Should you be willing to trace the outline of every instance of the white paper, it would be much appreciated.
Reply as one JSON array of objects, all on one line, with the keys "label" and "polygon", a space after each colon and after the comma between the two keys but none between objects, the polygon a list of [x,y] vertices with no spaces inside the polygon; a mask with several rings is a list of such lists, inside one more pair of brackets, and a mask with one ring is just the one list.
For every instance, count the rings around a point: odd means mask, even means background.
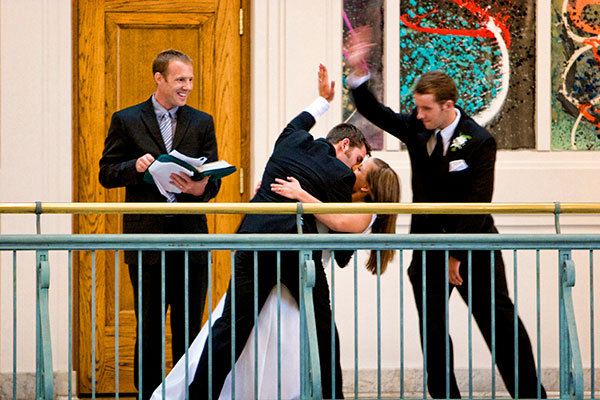
[{"label": "white paper", "polygon": [[193,176],[193,172],[173,162],[164,162],[156,161],[152,163],[148,169],[153,178],[156,185],[161,193],[168,198],[168,194],[164,193],[167,192],[177,194],[181,193],[180,188],[170,183],[171,181],[170,175],[173,173],[179,174],[179,172],[183,172],[189,176]]},{"label": "white paper", "polygon": [[186,162],[191,165],[195,167],[197,167],[201,166],[206,162],[207,158],[205,157],[195,158],[189,157],[181,153],[176,150],[172,150],[169,154],[170,155],[181,160]]}]

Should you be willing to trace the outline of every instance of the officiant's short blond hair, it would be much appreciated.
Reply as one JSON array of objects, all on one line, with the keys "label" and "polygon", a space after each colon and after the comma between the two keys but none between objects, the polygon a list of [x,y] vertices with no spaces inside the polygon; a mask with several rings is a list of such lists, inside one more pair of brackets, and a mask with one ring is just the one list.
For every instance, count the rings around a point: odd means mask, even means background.
[{"label": "officiant's short blond hair", "polygon": [[448,75],[442,71],[436,70],[438,71],[429,71],[423,74],[415,85],[414,92],[416,94],[433,94],[438,103],[443,103],[448,100],[452,100],[455,104],[458,99],[458,93],[456,85],[453,79]]},{"label": "officiant's short blond hair", "polygon": [[177,60],[187,64],[193,64],[192,59],[185,54],[177,50],[171,49],[163,51],[156,56],[153,62],[152,68],[154,75],[157,71],[163,75],[168,68],[170,61]]}]

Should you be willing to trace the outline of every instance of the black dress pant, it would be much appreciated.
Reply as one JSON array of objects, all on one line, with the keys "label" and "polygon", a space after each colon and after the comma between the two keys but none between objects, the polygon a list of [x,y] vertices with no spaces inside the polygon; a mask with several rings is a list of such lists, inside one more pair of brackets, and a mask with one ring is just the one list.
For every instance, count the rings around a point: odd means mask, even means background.
[{"label": "black dress pant", "polygon": [[[254,252],[245,252],[237,251],[235,258],[235,360],[238,359],[254,326]],[[331,371],[331,311],[329,297],[329,290],[319,253],[318,257],[315,261],[316,271],[316,280],[313,292],[317,334],[321,371],[321,380],[324,398],[332,398]],[[222,316],[214,323],[212,331],[212,399],[218,399],[225,380],[231,369],[231,333],[232,303],[231,292],[232,288],[230,282]],[[259,313],[273,287],[277,284],[277,264],[275,252],[258,252],[258,309]],[[299,266],[298,252],[281,252],[281,283],[286,285],[299,305]],[[208,352],[208,346],[205,346],[194,378],[190,386],[190,399],[208,399],[208,393]],[[335,398],[343,398],[338,332],[336,328],[335,337]],[[285,359],[281,364],[285,369]]]},{"label": "black dress pant", "polygon": [[[161,312],[161,265],[160,261],[156,264],[145,264],[141,265],[142,279],[142,365],[143,369],[142,378],[142,385],[143,399],[149,399],[153,392],[162,381],[162,315],[166,313],[167,307],[170,307],[171,315],[172,351],[173,360],[178,361],[185,353],[185,314],[184,251],[165,252],[165,308]],[[206,296],[208,279],[206,264],[188,264],[189,341],[190,345],[200,330]],[[138,265],[129,263],[129,272],[134,291],[134,296],[136,319],[139,325],[138,292]],[[136,339],[134,365],[134,377],[136,388],[141,389],[138,380],[139,339],[136,327]]]},{"label": "black dress pant", "polygon": [[[444,252],[428,251],[426,255],[427,264],[426,271],[427,382],[429,393],[434,398],[446,398],[446,340],[445,295],[445,269]],[[500,252],[496,250],[494,275],[495,281],[495,334],[496,364],[509,393],[515,398],[514,321],[514,305],[508,294],[504,265]],[[492,346],[491,309],[491,251],[472,251],[472,314],[489,348]],[[518,394],[520,398],[537,398],[537,375],[530,340],[519,317],[518,322]],[[423,345],[423,311],[422,259],[421,252],[416,251],[408,271],[419,315],[422,347]],[[461,398],[453,368],[453,352],[452,341],[449,337],[449,358],[450,398]],[[463,262],[460,266],[460,273],[463,280],[462,285],[456,288],[464,301],[468,303],[468,262]],[[542,385],[541,397],[546,399],[546,393]],[[449,296],[455,286],[449,284]]]}]

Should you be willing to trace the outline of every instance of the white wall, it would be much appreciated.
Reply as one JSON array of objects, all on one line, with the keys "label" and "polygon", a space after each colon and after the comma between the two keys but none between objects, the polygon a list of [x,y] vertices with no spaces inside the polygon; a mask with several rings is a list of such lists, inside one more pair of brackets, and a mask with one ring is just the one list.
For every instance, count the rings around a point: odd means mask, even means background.
[{"label": "white wall", "polygon": [[[1,0],[0,5],[0,106],[0,202],[31,202],[36,201],[71,202],[71,189],[72,147],[71,128],[71,2],[67,0]],[[35,371],[35,254],[21,252],[17,261],[17,296],[18,313],[17,336],[18,371]],[[53,316],[51,333],[56,370],[67,370],[67,271],[65,257],[52,257],[50,309]],[[12,253],[2,252],[0,263],[0,372],[12,371],[13,259]],[[36,233],[35,217],[30,215],[2,215],[0,222],[0,234]],[[42,233],[71,233],[71,218],[66,216],[43,216]]]},{"label": "white wall", "polygon": [[[1,0],[0,6],[0,202],[72,201],[71,64],[71,6],[69,0]],[[341,2],[337,0],[296,0],[283,2],[254,1],[252,7],[252,187],[259,179],[276,137],[287,121],[316,97],[316,73],[319,62],[328,65],[332,78],[341,83]],[[596,201],[600,194],[600,163],[597,152],[549,152],[549,53],[547,49],[539,52],[538,91],[538,151],[502,151],[498,154],[495,202]],[[34,255],[22,255],[18,261],[18,371],[34,371]],[[51,305],[55,369],[67,370],[67,282],[66,259],[52,258]],[[557,353],[551,349],[556,340],[556,255],[542,255],[543,366],[557,366]],[[399,267],[392,267],[382,278],[384,333],[392,338],[383,350],[383,366],[398,368]],[[0,260],[0,372],[12,371],[12,254],[2,254]],[[375,279],[361,269],[359,292],[361,312],[360,353],[361,367],[372,368],[375,364],[370,327],[374,326],[370,311],[374,310]],[[352,294],[343,289],[352,285],[351,269],[336,271],[336,309],[343,345],[342,354],[345,369],[352,366],[352,314],[346,305],[352,305]],[[405,253],[403,265],[406,366],[421,366],[415,310],[405,270],[410,257]],[[527,267],[520,270],[518,295],[521,313],[531,336],[535,336],[535,300],[530,293],[534,282],[532,254],[519,254],[519,264]],[[553,231],[552,216],[501,216],[495,218],[502,233],[548,233]],[[35,219],[31,216],[3,215],[0,220],[0,234],[35,233]],[[375,154],[393,164],[402,179],[403,201],[410,200],[409,167],[406,153],[393,151]],[[598,233],[598,216],[563,216],[563,233]],[[457,348],[464,348],[467,319],[464,305],[454,296],[452,307],[452,330]],[[312,132],[322,137],[330,127],[341,120],[340,91],[330,109]],[[42,233],[71,233],[70,217],[44,216]],[[586,313],[586,270],[578,265],[578,290],[576,296],[580,317]],[[489,366],[487,353],[474,326],[476,351],[475,366]],[[541,9],[543,2],[538,2],[541,11],[540,46],[549,41],[549,10]],[[589,331],[584,318],[579,318],[584,362],[589,363]],[[512,292],[512,253],[505,254],[510,288]],[[399,219],[398,232],[408,232],[408,218],[403,216]],[[386,100],[392,107],[396,101],[391,89]],[[394,64],[393,53],[386,58],[391,70]],[[457,366],[466,366],[466,359],[457,357]],[[579,255],[578,264],[586,263],[586,255]],[[396,147],[390,141],[387,149]]]}]

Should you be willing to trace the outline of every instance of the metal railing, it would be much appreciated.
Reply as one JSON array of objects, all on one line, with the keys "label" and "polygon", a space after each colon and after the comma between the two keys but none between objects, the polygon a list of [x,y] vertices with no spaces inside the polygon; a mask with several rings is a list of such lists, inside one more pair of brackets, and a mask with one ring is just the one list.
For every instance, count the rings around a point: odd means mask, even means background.
[{"label": "metal railing", "polygon": [[[558,234],[525,235],[488,234],[454,235],[379,234],[277,235],[243,234],[191,235],[0,235],[0,251],[13,251],[13,278],[17,275],[17,251],[36,251],[37,278],[36,381],[37,398],[54,398],[48,298],[50,269],[48,252],[67,251],[69,255],[69,372],[72,367],[72,255],[78,251],[114,250],[161,251],[205,251],[210,255],[211,250],[248,251],[298,251],[303,262],[300,271],[303,284],[300,297],[301,339],[301,398],[320,398],[321,383],[311,289],[314,282],[315,265],[311,250],[354,250],[355,300],[354,309],[355,327],[358,322],[356,298],[356,250],[398,250],[401,269],[406,250],[443,251],[447,262],[449,250],[467,250],[470,260],[473,251],[489,251],[492,259],[496,250],[510,250],[514,252],[515,290],[515,312],[518,305],[516,294],[517,251],[532,250],[536,252],[537,290],[538,389],[541,384],[540,378],[539,279],[539,251],[558,251],[558,269],[560,380],[559,399],[584,399],[584,376],[572,292],[575,282],[575,268],[572,251],[590,251],[590,303],[591,377],[588,389],[591,399],[595,398],[593,253],[600,247],[600,235]],[[560,214],[600,214],[600,204],[559,203],[537,204],[277,204],[158,204],[144,203],[90,204],[33,203],[29,204],[0,204],[0,214],[15,213],[35,213],[39,224],[41,214],[126,213],[184,214],[197,213],[260,213],[264,214],[281,213],[300,214],[341,212],[346,213],[451,214],[554,214],[558,233],[560,229]],[[380,272],[377,268],[377,398],[382,397],[381,358]],[[13,288],[13,398],[17,398],[16,385],[16,284]],[[404,324],[402,303],[400,309],[401,352],[399,388],[400,398],[404,398]],[[495,398],[494,348],[492,344],[491,398]],[[354,397],[358,399],[358,361],[355,353]],[[119,336],[117,311],[116,353],[116,387],[119,374],[118,360]],[[473,397],[471,355],[469,351],[469,398]],[[95,306],[94,257],[92,257],[92,311]],[[335,270],[332,263],[332,299],[335,298]],[[427,398],[426,373],[423,373],[423,398]],[[69,374],[68,397],[72,396],[71,374]],[[96,370],[96,357],[92,354],[92,371]],[[469,350],[471,345],[471,323],[469,318]],[[427,371],[427,359],[423,356],[423,371]],[[400,272],[400,292],[405,283]],[[333,302],[332,323],[334,328],[335,306]],[[92,351],[95,347],[95,338],[92,332]],[[469,260],[469,283],[472,272]],[[209,305],[213,302],[209,288]],[[332,387],[335,383],[335,371],[332,378]],[[355,328],[355,348],[357,352],[357,341]],[[92,327],[96,323],[92,312]],[[164,348],[163,344],[163,373],[164,377]],[[278,372],[282,368],[278,358]],[[118,254],[114,263],[118,266]],[[469,309],[473,306],[469,297]]]}]

